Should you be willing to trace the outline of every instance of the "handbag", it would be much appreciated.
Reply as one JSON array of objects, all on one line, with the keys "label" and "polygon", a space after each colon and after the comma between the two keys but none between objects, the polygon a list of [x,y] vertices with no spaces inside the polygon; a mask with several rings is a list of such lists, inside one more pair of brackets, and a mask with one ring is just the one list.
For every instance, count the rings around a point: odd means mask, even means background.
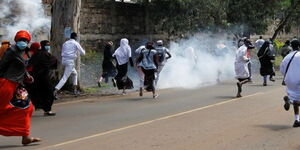
[{"label": "handbag", "polygon": [[27,90],[24,87],[18,86],[15,91],[14,94],[14,95],[11,101],[10,102],[11,105],[17,108],[21,109],[25,109],[29,107],[30,105],[30,101]]},{"label": "handbag", "polygon": [[291,58],[287,66],[284,76],[282,83],[283,87],[284,86],[286,85],[285,81],[284,81],[289,68],[290,64],[292,61],[295,55],[298,51],[296,51]]}]

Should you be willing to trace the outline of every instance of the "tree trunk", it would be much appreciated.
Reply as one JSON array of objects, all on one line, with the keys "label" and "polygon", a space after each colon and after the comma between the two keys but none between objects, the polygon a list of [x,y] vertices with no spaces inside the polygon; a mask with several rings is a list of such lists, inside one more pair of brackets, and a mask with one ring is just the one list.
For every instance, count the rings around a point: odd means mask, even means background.
[{"label": "tree trunk", "polygon": [[295,11],[295,10],[300,3],[300,0],[296,1],[295,0],[287,10],[286,13],[287,11],[286,15],[287,14],[280,22],[277,26],[277,27],[271,39],[272,39],[272,41],[276,38],[279,32],[283,30],[285,26],[290,19],[292,15]]},{"label": "tree trunk", "polygon": [[[77,33],[79,38],[80,37],[79,28],[80,22],[79,18],[81,6],[81,0],[54,0],[53,3],[52,12],[51,33],[51,46],[53,50],[53,54],[61,61],[61,51],[63,43],[67,40],[69,39],[64,36],[65,28],[67,27],[71,28],[72,31]],[[62,75],[64,71],[62,66],[60,64],[58,71],[55,76],[58,81]],[[76,61],[76,69],[78,73],[78,79],[80,79],[80,55],[77,56],[79,56],[77,60]],[[80,85],[79,82],[78,85]]]}]

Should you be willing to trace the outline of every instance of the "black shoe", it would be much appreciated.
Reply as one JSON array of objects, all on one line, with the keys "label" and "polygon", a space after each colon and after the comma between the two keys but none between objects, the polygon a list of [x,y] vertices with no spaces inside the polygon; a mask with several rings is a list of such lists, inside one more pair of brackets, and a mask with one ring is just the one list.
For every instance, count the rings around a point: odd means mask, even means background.
[{"label": "black shoe", "polygon": [[285,104],[284,103],[284,108],[287,112],[289,110],[290,106],[289,100],[288,96],[284,96],[284,99],[283,97]]},{"label": "black shoe", "polygon": [[239,93],[235,96],[238,98],[242,97],[243,96]]},{"label": "black shoe", "polygon": [[267,86],[267,83],[265,82],[264,81],[263,86]]},{"label": "black shoe", "polygon": [[275,82],[275,79],[273,78],[269,78],[270,81]]},{"label": "black shoe", "polygon": [[300,127],[300,122],[296,120],[295,121],[293,125],[294,128],[299,127]]},{"label": "black shoe", "polygon": [[51,111],[47,112],[44,112],[44,116],[56,116],[56,113],[55,113]]},{"label": "black shoe", "polygon": [[116,87],[116,80],[114,79],[112,79],[113,86]]},{"label": "black shoe", "polygon": [[97,83],[99,88],[101,87],[101,82],[98,81]]}]

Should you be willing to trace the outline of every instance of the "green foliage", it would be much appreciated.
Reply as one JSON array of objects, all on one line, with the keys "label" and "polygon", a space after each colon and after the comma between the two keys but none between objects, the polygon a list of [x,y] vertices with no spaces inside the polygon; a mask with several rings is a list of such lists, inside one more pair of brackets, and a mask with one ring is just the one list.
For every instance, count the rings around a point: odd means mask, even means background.
[{"label": "green foliage", "polygon": [[274,42],[274,44],[273,44],[277,53],[278,54],[280,50],[280,49],[284,44],[284,42],[282,42],[277,39],[275,39]]},{"label": "green foliage", "polygon": [[99,53],[93,50],[87,50],[86,54],[85,55],[81,57],[81,60],[84,62],[94,62],[96,60],[100,60],[101,56],[102,58],[101,53]]},{"label": "green foliage", "polygon": [[[151,2],[146,1],[142,1],[142,5],[145,5],[150,19],[148,28],[155,33],[166,32],[170,35],[178,35],[188,33],[192,33],[205,30],[210,30],[217,31],[221,29],[237,31],[233,33],[239,36],[248,36],[251,34],[263,34],[267,29],[271,21],[277,20],[278,21],[282,20],[286,15],[288,11],[296,0],[151,0]],[[285,28],[286,32],[290,30],[289,25],[299,23],[298,19],[291,19]],[[295,14],[293,14],[293,18],[299,18],[300,10],[298,7]]]}]

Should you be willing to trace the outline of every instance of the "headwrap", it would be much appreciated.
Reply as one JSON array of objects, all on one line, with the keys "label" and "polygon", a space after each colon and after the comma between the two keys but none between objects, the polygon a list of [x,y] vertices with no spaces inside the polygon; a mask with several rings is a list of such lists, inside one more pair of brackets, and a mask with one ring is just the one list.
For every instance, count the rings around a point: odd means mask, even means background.
[{"label": "headwrap", "polygon": [[122,39],[121,39],[120,43],[120,47],[117,49],[113,55],[113,57],[116,57],[119,65],[121,65],[127,63],[129,59],[130,56],[131,58],[131,48],[130,48],[128,39],[124,38]]},{"label": "headwrap", "polygon": [[19,41],[21,39],[26,39],[29,43],[31,40],[31,36],[28,31],[22,30],[21,30],[17,32],[14,39],[15,42]]},{"label": "headwrap", "polygon": [[39,43],[37,42],[35,42],[31,44],[29,52],[30,50],[33,54],[37,52],[40,48],[41,47]]}]

